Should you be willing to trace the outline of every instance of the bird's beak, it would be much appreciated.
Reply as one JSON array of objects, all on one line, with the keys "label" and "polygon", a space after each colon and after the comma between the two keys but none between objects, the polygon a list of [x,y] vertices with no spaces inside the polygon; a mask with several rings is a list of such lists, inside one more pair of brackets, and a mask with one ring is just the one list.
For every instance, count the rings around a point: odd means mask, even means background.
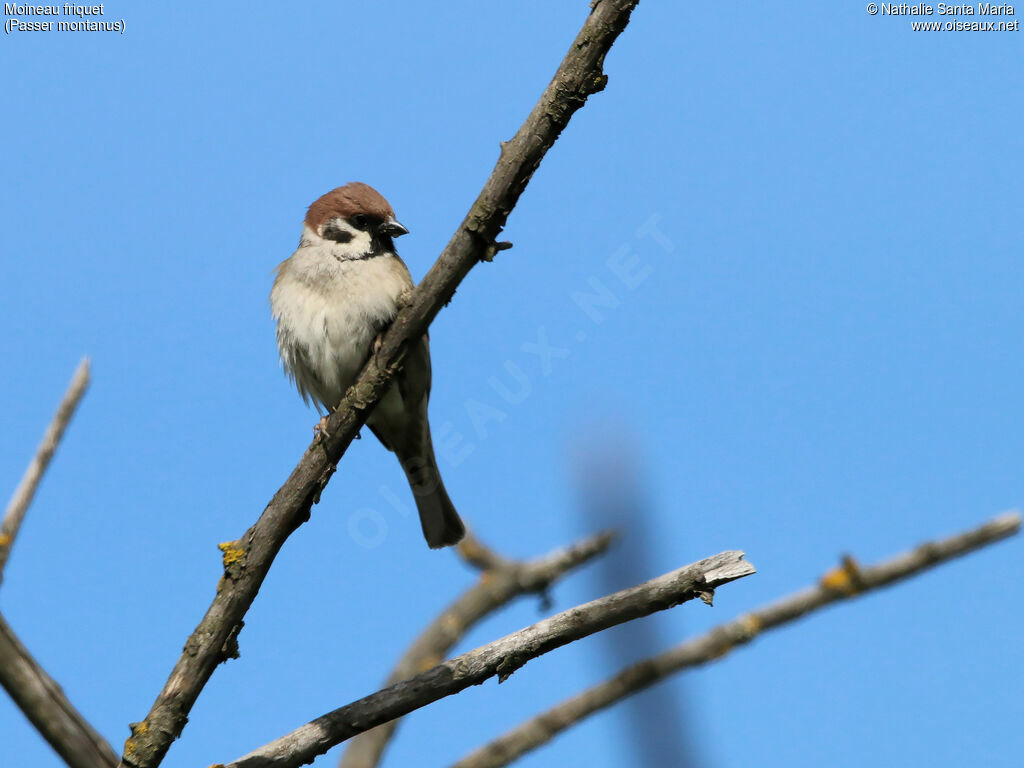
[{"label": "bird's beak", "polygon": [[389,217],[379,228],[380,233],[386,235],[393,237],[398,237],[409,233],[409,230],[393,217]]}]

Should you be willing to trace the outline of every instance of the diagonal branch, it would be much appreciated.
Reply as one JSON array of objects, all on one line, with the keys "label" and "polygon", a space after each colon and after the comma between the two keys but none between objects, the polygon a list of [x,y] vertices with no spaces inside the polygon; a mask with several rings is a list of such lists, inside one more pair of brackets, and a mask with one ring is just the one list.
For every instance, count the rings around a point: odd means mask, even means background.
[{"label": "diagonal branch", "polygon": [[717,587],[756,572],[754,567],[742,559],[743,552],[728,551],[687,566],[644,583],[568,610],[436,666],[432,669],[326,714],[288,734],[229,764],[225,768],[292,768],[308,763],[335,745],[357,734],[496,676],[502,682],[531,659],[571,642],[608,628],[699,597],[709,604]]},{"label": "diagonal branch", "polygon": [[913,550],[873,566],[861,567],[851,558],[844,558],[842,566],[827,573],[818,584],[727,623],[658,655],[628,667],[613,677],[566,700],[527,721],[454,764],[451,768],[498,768],[505,766],[591,715],[680,671],[720,659],[735,647],[748,643],[762,632],[782,626],[833,603],[884,587],[1017,533],[1021,525],[1020,513],[1009,513],[997,517],[977,528],[947,539],[926,543]]},{"label": "diagonal branch", "polygon": [[[111,768],[119,762],[111,747],[91,726],[69,701],[58,684],[39,665],[0,614],[0,684],[31,723],[71,768]],[[37,451],[9,503],[0,526],[0,579],[23,520],[43,476],[89,384],[90,366],[87,358],[82,358]]]},{"label": "diagonal branch", "polygon": [[[391,685],[411,677],[442,662],[457,642],[476,624],[488,615],[522,595],[536,593],[542,594],[565,574],[606,551],[613,538],[611,533],[602,533],[588,538],[576,544],[526,562],[508,561],[497,556],[469,535],[460,546],[460,554],[472,563],[482,565],[483,571],[478,580],[444,610],[407,649],[394,668],[384,685]],[[340,763],[341,768],[375,768],[400,721],[392,720],[353,738]]]},{"label": "diagonal branch", "polygon": [[359,378],[327,422],[328,439],[311,444],[285,483],[279,489],[255,524],[238,541],[223,544],[225,571],[212,604],[185,645],[185,649],[144,721],[132,725],[132,734],[125,744],[122,762],[132,768],[155,768],[162,760],[172,741],[180,735],[197,697],[219,663],[237,654],[236,638],[247,612],[285,539],[306,520],[342,456],[401,364],[408,346],[421,338],[442,306],[451,300],[459,283],[477,262],[490,259],[505,245],[494,242],[536,168],[574,114],[590,95],[603,89],[607,79],[602,70],[605,55],[625,27],[638,0],[600,0],[592,10],[552,80],[515,136],[503,145],[498,162],[460,227],[383,337],[380,349],[368,360]]},{"label": "diagonal branch", "polygon": [[457,553],[465,563],[482,572],[499,569],[510,566],[514,563],[506,559],[475,537],[472,530],[468,530],[464,537],[455,548]]},{"label": "diagonal branch", "polygon": [[60,442],[61,438],[89,384],[89,359],[83,358],[76,370],[55,415],[47,429],[34,457],[25,472],[6,509],[0,529],[0,583],[3,577],[3,571],[27,510],[33,499],[42,477]]},{"label": "diagonal branch", "polygon": [[71,768],[112,768],[118,764],[117,756],[103,737],[98,734],[68,700],[60,687],[37,663],[18,639],[0,614],[0,684],[9,694],[15,703],[41,735]]}]

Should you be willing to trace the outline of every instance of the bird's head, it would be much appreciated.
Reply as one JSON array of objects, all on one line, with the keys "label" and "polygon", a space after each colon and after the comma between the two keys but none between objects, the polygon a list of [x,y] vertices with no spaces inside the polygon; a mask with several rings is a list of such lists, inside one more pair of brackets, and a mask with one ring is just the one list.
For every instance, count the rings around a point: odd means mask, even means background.
[{"label": "bird's head", "polygon": [[309,232],[332,245],[332,253],[336,253],[341,259],[362,259],[390,252],[395,253],[393,238],[406,234],[408,230],[397,220],[391,206],[383,196],[369,185],[359,182],[352,182],[328,192],[312,203],[305,218],[305,225]]}]

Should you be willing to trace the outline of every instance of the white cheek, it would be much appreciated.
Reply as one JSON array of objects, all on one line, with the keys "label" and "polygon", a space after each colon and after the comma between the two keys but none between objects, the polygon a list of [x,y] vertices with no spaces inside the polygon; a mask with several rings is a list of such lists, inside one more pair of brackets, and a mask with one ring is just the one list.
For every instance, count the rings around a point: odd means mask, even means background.
[{"label": "white cheek", "polygon": [[372,249],[372,241],[369,233],[365,231],[357,231],[353,233],[353,238],[349,245],[351,250],[359,252],[360,254],[367,253]]},{"label": "white cheek", "polygon": [[[370,233],[364,230],[357,229],[341,218],[333,218],[324,223],[316,235],[316,241],[327,245],[342,258],[355,258],[367,253],[372,249],[373,245]],[[329,226],[348,234],[351,239],[346,243],[340,243],[323,237],[323,230]]]}]

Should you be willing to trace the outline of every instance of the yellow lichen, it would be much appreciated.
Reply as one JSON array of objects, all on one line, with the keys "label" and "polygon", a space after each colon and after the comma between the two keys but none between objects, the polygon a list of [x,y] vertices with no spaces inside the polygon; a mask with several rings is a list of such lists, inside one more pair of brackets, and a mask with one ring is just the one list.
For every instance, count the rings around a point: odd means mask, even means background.
[{"label": "yellow lichen", "polygon": [[245,553],[244,549],[240,546],[235,541],[219,543],[218,547],[223,553],[222,559],[224,567],[226,568],[235,563],[240,562],[244,559]]},{"label": "yellow lichen", "polygon": [[827,590],[847,595],[857,594],[862,588],[862,579],[859,565],[851,556],[844,556],[841,565],[829,571],[820,578],[820,585]]},{"label": "yellow lichen", "polygon": [[148,733],[148,724],[144,721],[141,722],[133,722],[128,725],[132,735],[126,741],[124,747],[124,754],[129,755],[134,754],[137,750],[135,742],[135,737]]},{"label": "yellow lichen", "polygon": [[748,637],[752,637],[758,634],[761,630],[762,626],[759,618],[753,614],[746,614],[738,620],[744,632]]}]

